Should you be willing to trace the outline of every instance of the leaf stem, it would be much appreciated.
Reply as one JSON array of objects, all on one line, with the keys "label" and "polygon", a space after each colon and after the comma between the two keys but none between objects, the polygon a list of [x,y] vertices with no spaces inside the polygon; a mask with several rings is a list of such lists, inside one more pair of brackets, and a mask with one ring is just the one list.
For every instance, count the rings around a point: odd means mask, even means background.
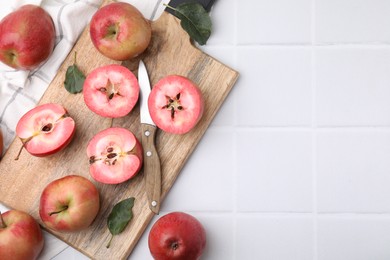
[{"label": "leaf stem", "polygon": [[111,244],[112,240],[114,236],[115,235],[111,235],[111,237],[107,245],[106,244],[106,248],[109,248]]},{"label": "leaf stem", "polygon": [[164,3],[163,5],[166,7],[175,11],[177,11],[177,9],[169,5]]}]

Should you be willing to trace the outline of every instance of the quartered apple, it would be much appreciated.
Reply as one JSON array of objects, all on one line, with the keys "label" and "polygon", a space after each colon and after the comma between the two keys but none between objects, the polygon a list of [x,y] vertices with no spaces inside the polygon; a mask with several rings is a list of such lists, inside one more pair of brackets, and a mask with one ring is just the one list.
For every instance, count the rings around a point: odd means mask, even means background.
[{"label": "quartered apple", "polygon": [[[19,137],[23,144],[22,149],[23,147],[32,155],[42,157],[58,152],[69,144],[75,132],[75,122],[69,115],[65,108],[58,104],[49,103],[47,104],[40,105],[32,109],[22,116],[16,127],[16,135]],[[20,152],[19,154],[16,159],[18,159]]]},{"label": "quartered apple", "polygon": [[126,129],[118,127],[112,127],[104,130],[95,135],[90,141],[87,147],[87,154],[89,159],[91,176],[98,182],[109,184],[116,184],[124,182],[135,176],[139,171],[142,165],[143,159],[143,151],[140,143],[133,133]]},{"label": "quartered apple", "polygon": [[84,83],[83,90],[84,100],[88,108],[100,116],[111,118],[116,118],[125,116],[133,109],[138,100],[140,88],[136,77],[130,70],[123,66],[112,64],[113,65],[108,65],[97,68],[88,75]]}]

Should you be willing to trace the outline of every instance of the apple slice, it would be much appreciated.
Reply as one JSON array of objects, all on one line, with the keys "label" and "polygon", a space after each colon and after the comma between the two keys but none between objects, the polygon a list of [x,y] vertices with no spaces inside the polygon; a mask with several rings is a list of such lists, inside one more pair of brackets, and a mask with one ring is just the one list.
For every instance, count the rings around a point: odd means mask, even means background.
[{"label": "apple slice", "polygon": [[97,68],[88,75],[84,83],[83,90],[84,100],[88,108],[97,114],[104,117],[115,118],[121,117],[127,115],[134,107],[138,100],[140,88],[137,79],[131,71],[125,67],[120,65],[112,64],[113,65],[108,65]]},{"label": "apple slice", "polygon": [[95,135],[90,141],[87,148],[87,153],[90,164],[90,175],[97,181],[108,184],[116,184],[124,182],[135,176],[139,171],[142,165],[143,159],[143,150],[140,143],[133,133],[126,129],[122,128],[108,128]]},{"label": "apple slice", "polygon": [[[38,157],[45,156],[55,153],[62,149],[69,144],[75,132],[75,121],[70,117],[65,108],[58,104],[48,103],[35,107],[22,116],[16,127],[16,134],[21,140],[25,149],[31,154]],[[15,158],[18,159],[19,155]]]},{"label": "apple slice", "polygon": [[151,117],[155,124],[161,129],[166,132],[174,134],[185,134],[195,127],[203,115],[204,105],[202,94],[198,86],[189,79],[185,77],[177,75],[169,75],[158,81],[157,84],[153,87],[148,99],[148,105]]}]

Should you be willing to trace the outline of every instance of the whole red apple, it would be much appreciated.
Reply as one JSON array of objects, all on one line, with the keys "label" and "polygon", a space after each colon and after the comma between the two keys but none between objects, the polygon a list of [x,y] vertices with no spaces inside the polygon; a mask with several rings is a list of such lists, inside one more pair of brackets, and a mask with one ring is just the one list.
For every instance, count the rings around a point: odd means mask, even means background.
[{"label": "whole red apple", "polygon": [[183,212],[172,212],[158,219],[152,228],[149,234],[148,241],[150,251],[155,260],[195,260],[199,259],[203,252],[206,244],[206,232],[202,225],[195,217]]},{"label": "whole red apple", "polygon": [[53,51],[55,40],[55,28],[51,17],[45,10],[38,6],[34,5],[24,5],[3,18],[0,23],[0,61],[16,69],[31,70],[35,68],[47,59]]},{"label": "whole red apple", "polygon": [[55,180],[48,184],[41,194],[39,212],[41,219],[48,228],[58,231],[78,231],[87,228],[94,220],[99,210],[100,204],[99,195],[98,191],[92,182],[82,176],[74,175],[68,175],[68,176]]},{"label": "whole red apple", "polygon": [[36,259],[42,250],[44,243],[44,238],[39,225],[33,217],[24,212],[16,210],[10,210],[0,215],[0,258],[3,259],[22,260],[31,259]]},{"label": "whole red apple", "polygon": [[104,6],[95,13],[91,20],[90,27],[90,37],[95,47],[105,56],[115,60],[128,60],[142,53],[149,45],[151,38],[151,27],[150,22],[145,19],[142,14],[137,8],[130,4],[121,2],[115,2]]}]

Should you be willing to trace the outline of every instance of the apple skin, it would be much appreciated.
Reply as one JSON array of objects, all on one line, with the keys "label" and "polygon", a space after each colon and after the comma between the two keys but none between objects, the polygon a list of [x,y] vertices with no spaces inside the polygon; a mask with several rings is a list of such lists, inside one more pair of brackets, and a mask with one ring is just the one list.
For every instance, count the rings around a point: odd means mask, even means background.
[{"label": "apple skin", "polygon": [[21,7],[3,18],[0,23],[0,60],[7,65],[16,69],[31,70],[37,67],[42,63],[47,60],[53,51],[55,42],[55,27],[51,16],[42,8],[38,6],[29,4],[21,6]]},{"label": "apple skin", "polygon": [[148,243],[150,251],[155,260],[198,260],[201,256],[206,245],[206,233],[204,228],[200,222],[195,217],[183,212],[171,212],[157,220],[151,229],[148,239]]},{"label": "apple skin", "polygon": [[2,214],[2,217],[6,226],[3,228],[0,219],[0,259],[7,259],[20,260],[31,259],[35,259],[39,256],[44,244],[44,238],[39,225],[32,216],[24,212],[17,210],[11,210]]},{"label": "apple skin", "polygon": [[100,205],[100,200],[98,191],[92,182],[84,177],[76,175],[69,175],[53,181],[46,186],[41,195],[39,211],[40,216],[43,222],[47,227],[56,231],[67,232],[72,232],[85,229],[90,226],[99,211]]},{"label": "apple skin", "polygon": [[100,53],[111,59],[121,61],[130,59],[135,57],[142,53],[148,46],[150,42],[152,32],[150,22],[144,18],[140,11],[130,4],[121,2],[116,2],[104,6],[95,13],[91,20],[90,27],[90,37],[94,45]]},{"label": "apple skin", "polygon": [[1,129],[0,130],[0,159],[1,159],[3,151],[3,137]]}]

